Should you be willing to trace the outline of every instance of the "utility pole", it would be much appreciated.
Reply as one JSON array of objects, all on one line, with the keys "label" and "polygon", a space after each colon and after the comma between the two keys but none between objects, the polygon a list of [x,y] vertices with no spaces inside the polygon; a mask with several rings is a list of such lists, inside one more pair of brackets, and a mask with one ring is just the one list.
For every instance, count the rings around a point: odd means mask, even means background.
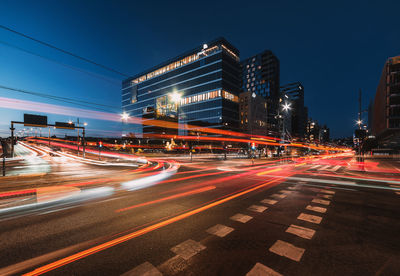
[{"label": "utility pole", "polygon": [[[79,129],[78,127],[77,130],[77,152],[78,150],[77,154],[79,157]],[[79,127],[79,118],[77,118],[77,126]]]}]

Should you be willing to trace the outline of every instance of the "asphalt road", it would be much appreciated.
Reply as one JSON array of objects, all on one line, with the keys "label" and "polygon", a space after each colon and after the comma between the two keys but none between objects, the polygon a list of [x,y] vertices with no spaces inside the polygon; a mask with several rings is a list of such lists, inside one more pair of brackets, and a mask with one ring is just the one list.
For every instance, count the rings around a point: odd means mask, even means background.
[{"label": "asphalt road", "polygon": [[[95,165],[84,164],[85,170],[107,171],[106,175],[73,178],[73,175],[60,175],[61,179],[48,180],[44,186],[69,186],[80,190],[79,195],[38,203],[33,194],[4,198],[8,201],[0,210],[0,275],[15,274],[39,275],[43,273],[50,275],[180,275],[312,275],[400,275],[400,178],[396,161],[368,160],[362,164],[356,162],[352,156],[338,156],[286,162],[276,160],[257,160],[253,166],[249,159],[239,160],[190,162],[186,159],[155,162],[145,168],[129,169],[125,167],[101,168]],[[32,178],[18,189],[29,189],[29,185],[38,185],[44,178]],[[8,185],[15,179],[4,182]],[[12,205],[13,200],[20,203]]]}]

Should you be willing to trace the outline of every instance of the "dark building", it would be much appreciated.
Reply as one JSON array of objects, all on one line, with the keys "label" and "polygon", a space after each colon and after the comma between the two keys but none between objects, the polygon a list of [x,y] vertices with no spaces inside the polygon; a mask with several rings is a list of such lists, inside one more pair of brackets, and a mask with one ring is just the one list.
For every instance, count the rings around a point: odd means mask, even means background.
[{"label": "dark building", "polygon": [[385,63],[375,97],[374,102],[372,124],[372,132],[376,137],[380,145],[384,147],[395,148],[400,148],[400,56],[396,56],[388,59]]},{"label": "dark building", "polygon": [[266,50],[241,62],[242,76],[242,91],[249,91],[267,99],[268,105],[268,130],[278,131],[277,126],[278,128],[276,117],[278,111],[280,91],[280,64],[279,60],[270,50]]},{"label": "dark building", "polygon": [[[241,81],[240,74],[239,51],[222,37],[194,49],[123,81],[122,86],[122,108],[129,116],[141,118],[145,120],[154,120],[175,121],[180,123],[232,130],[239,130],[239,97]],[[124,133],[132,133],[139,136],[146,133],[157,133],[164,132],[162,128],[146,125],[125,126]],[[189,134],[180,129],[179,134]]]},{"label": "dark building", "polygon": [[291,113],[291,128],[290,132],[293,138],[297,137],[304,140],[306,132],[308,115],[307,109],[304,105],[304,89],[303,85],[299,82],[294,82],[281,87],[281,97],[284,102],[286,101],[290,103]]},{"label": "dark building", "polygon": [[263,97],[254,92],[248,91],[240,94],[239,99],[240,126],[242,132],[254,135],[267,135],[267,119],[268,115],[267,110],[267,100]]}]

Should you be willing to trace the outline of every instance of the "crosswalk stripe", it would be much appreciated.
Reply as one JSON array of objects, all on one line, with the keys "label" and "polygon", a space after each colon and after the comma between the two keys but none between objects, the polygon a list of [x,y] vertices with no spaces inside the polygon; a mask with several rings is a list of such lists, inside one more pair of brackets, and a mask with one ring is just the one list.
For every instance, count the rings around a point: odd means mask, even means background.
[{"label": "crosswalk stripe", "polygon": [[341,167],[342,166],[338,165],[330,169],[329,170],[329,171],[333,171],[334,172],[341,168]]}]

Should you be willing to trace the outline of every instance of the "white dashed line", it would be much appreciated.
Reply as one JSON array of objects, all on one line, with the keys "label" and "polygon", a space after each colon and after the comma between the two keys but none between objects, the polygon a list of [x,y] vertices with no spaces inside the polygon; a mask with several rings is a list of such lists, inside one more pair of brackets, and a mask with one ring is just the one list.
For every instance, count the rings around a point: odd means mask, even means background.
[{"label": "white dashed line", "polygon": [[318,224],[322,221],[322,217],[317,216],[313,215],[305,214],[306,213],[301,213],[297,218],[297,219],[313,223]]},{"label": "white dashed line", "polygon": [[329,200],[325,200],[316,198],[311,201],[314,203],[325,205],[329,205],[330,203],[330,201]]},{"label": "white dashed line", "polygon": [[206,230],[207,233],[220,237],[224,237],[230,233],[235,229],[224,225],[218,224]]},{"label": "white dashed line", "polygon": [[259,202],[261,202],[261,203],[273,205],[277,203],[278,201],[277,200],[269,199],[265,199]]},{"label": "white dashed line", "polygon": [[242,223],[246,223],[253,218],[253,217],[246,215],[244,215],[239,213],[235,215],[230,218],[232,220],[237,221]]},{"label": "white dashed line", "polygon": [[146,262],[125,273],[120,276],[141,276],[145,275],[148,276],[162,276],[162,273],[155,267],[150,263],[148,262]]},{"label": "white dashed line", "polygon": [[319,197],[320,197],[328,199],[332,199],[332,195],[318,194],[316,195]]},{"label": "white dashed line", "polygon": [[184,259],[186,260],[190,259],[190,258],[206,248],[205,246],[193,240],[190,239],[183,242],[172,248],[171,247],[171,251],[178,255]]},{"label": "white dashed line", "polygon": [[288,189],[293,190],[297,190],[297,188],[295,187],[288,187]]},{"label": "white dashed line", "polygon": [[275,194],[271,195],[271,197],[280,198],[282,199],[286,197],[288,195],[282,194]]},{"label": "white dashed line", "polygon": [[315,230],[299,226],[291,224],[287,229],[286,232],[289,233],[296,235],[305,239],[311,239],[315,233]]},{"label": "white dashed line", "polygon": [[335,191],[328,190],[324,189],[321,189],[318,191],[322,193],[333,194],[331,195],[335,194]]},{"label": "white dashed line", "polygon": [[256,263],[256,265],[245,275],[248,276],[283,276],[283,275],[262,264],[260,263]]},{"label": "white dashed line", "polygon": [[320,213],[326,213],[327,209],[326,208],[314,206],[309,205],[305,208],[308,210],[314,211]]},{"label": "white dashed line", "polygon": [[301,258],[305,251],[305,249],[297,247],[289,243],[279,240],[277,240],[269,249],[269,251],[281,256],[283,256],[295,261],[299,262]]},{"label": "white dashed line", "polygon": [[248,206],[248,210],[260,213],[264,212],[268,207],[257,205],[253,205],[249,207]]},{"label": "white dashed line", "polygon": [[293,191],[285,190],[281,190],[280,193],[285,194],[289,194],[293,193]]}]

